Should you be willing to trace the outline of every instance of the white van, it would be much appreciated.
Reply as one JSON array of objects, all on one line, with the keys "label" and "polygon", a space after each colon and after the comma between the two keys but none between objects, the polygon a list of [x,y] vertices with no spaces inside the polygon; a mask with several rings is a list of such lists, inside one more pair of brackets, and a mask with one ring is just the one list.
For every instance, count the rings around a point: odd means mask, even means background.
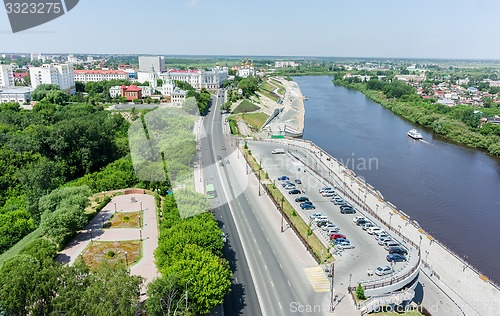
[{"label": "white van", "polygon": [[275,148],[272,152],[272,154],[285,154],[285,150],[280,148],[276,149]]}]

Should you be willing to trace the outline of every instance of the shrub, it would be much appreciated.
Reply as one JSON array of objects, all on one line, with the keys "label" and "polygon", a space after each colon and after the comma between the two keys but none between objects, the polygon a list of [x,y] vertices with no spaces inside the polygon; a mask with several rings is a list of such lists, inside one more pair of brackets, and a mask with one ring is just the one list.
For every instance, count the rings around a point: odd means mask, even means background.
[{"label": "shrub", "polygon": [[366,296],[364,294],[364,290],[360,283],[358,283],[358,286],[355,293],[357,298],[357,299],[361,300],[365,300],[366,298]]},{"label": "shrub", "polygon": [[114,258],[116,254],[114,251],[110,250],[107,252],[107,257],[110,258]]},{"label": "shrub", "polygon": [[111,203],[111,198],[107,196],[106,196],[102,202],[96,207],[96,212],[100,212],[110,201]]}]

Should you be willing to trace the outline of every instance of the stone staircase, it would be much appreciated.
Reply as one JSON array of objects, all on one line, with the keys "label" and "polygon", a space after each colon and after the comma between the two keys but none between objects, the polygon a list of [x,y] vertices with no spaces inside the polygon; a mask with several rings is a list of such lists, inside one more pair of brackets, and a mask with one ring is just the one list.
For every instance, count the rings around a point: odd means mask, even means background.
[{"label": "stone staircase", "polygon": [[391,293],[385,295],[379,296],[374,296],[369,299],[361,304],[360,303],[359,310],[361,311],[362,315],[367,314],[378,309],[381,309],[382,306],[393,305],[400,305],[406,301],[408,302],[412,300],[415,294],[414,290],[410,289]]}]

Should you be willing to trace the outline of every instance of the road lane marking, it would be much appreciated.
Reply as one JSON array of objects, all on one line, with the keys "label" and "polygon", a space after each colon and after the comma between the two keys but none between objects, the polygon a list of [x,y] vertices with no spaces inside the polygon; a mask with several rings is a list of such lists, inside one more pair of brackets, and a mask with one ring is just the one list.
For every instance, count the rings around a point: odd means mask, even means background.
[{"label": "road lane marking", "polygon": [[305,273],[311,284],[315,292],[329,292],[330,290],[330,282],[329,280],[326,276],[321,267],[314,267],[312,268],[304,268]]}]

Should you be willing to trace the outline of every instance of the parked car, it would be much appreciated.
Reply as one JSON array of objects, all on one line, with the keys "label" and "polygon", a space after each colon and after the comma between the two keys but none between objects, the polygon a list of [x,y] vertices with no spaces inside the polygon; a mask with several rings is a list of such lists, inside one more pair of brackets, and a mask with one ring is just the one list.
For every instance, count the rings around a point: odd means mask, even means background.
[{"label": "parked car", "polygon": [[308,197],[302,196],[297,198],[294,200],[297,202],[304,202],[309,201]]},{"label": "parked car", "polygon": [[296,188],[295,185],[291,184],[287,184],[284,188],[288,190],[295,189]]},{"label": "parked car", "polygon": [[305,201],[305,202],[300,203],[300,207],[302,207],[306,205],[313,205],[313,203],[309,201]]},{"label": "parked car", "polygon": [[302,183],[300,179],[295,179],[295,183],[297,184],[301,184]]},{"label": "parked car", "polygon": [[384,249],[388,251],[389,251],[390,247],[395,247],[400,246],[400,244],[393,240],[389,240],[389,241],[384,242]]},{"label": "parked car", "polygon": [[345,208],[340,210],[341,214],[354,214],[357,212],[352,208]]},{"label": "parked car", "polygon": [[[311,217],[309,218],[313,219],[317,217],[323,216],[323,214],[321,213],[315,213],[309,216]],[[312,205],[312,204],[310,201],[309,203]],[[304,204],[303,202],[301,205]]]},{"label": "parked car", "polygon": [[325,225],[323,227],[322,225],[322,229],[325,231],[332,230],[336,228],[338,229],[339,228],[332,223],[330,222]]},{"label": "parked car", "polygon": [[390,266],[380,266],[376,268],[375,273],[375,274],[380,276],[390,274],[394,271],[393,270]]},{"label": "parked car", "polygon": [[323,221],[328,221],[328,217],[326,216],[322,216],[314,218],[314,222],[317,223]]},{"label": "parked car", "polygon": [[393,239],[390,237],[382,237],[378,240],[378,244],[381,245],[385,245],[385,243]]},{"label": "parked car", "polygon": [[357,224],[358,220],[364,220],[364,217],[360,216],[355,216],[353,219],[353,223],[356,224]]},{"label": "parked car", "polygon": [[403,254],[401,255],[406,255],[408,254],[407,250],[400,246],[392,246],[394,247],[390,247],[388,251],[390,254],[392,253]]},{"label": "parked car", "polygon": [[305,205],[301,205],[301,208],[304,210],[314,210],[315,208],[315,206],[311,204],[307,204]]},{"label": "parked car", "polygon": [[328,191],[324,191],[322,194],[323,197],[331,197],[337,194],[336,193],[334,190],[330,190]]},{"label": "parked car", "polygon": [[386,260],[389,262],[402,262],[407,260],[405,256],[401,254],[395,253],[391,253],[393,254],[389,254],[386,256]]},{"label": "parked car", "polygon": [[280,184],[284,187],[286,187],[288,185],[295,185],[291,182],[289,181],[285,181]]},{"label": "parked car", "polygon": [[338,197],[334,197],[336,198],[332,198],[331,201],[332,202],[336,205],[339,205],[345,203],[345,202],[342,198]]},{"label": "parked car", "polygon": [[218,155],[217,158],[218,160],[222,160],[222,156]]},{"label": "parked car", "polygon": [[333,243],[338,245],[339,244],[343,242],[344,242],[350,243],[350,241],[345,238],[340,238],[332,240]]},{"label": "parked car", "polygon": [[371,227],[375,227],[376,226],[372,223],[370,222],[366,222],[368,223],[363,224],[362,229],[365,230],[366,230]]},{"label": "parked car", "polygon": [[226,150],[226,149],[225,145],[222,145],[221,149],[222,147],[222,150]]},{"label": "parked car", "polygon": [[334,234],[339,233],[340,229],[337,227],[336,227],[332,229],[331,228],[326,231],[327,235],[330,236]]},{"label": "parked car", "polygon": [[375,226],[373,227],[369,227],[371,228],[367,229],[367,233],[372,235],[383,231],[380,227]]},{"label": "parked car", "polygon": [[355,246],[349,242],[345,241],[343,241],[338,244],[338,246],[339,248],[344,249],[348,249],[355,248]]},{"label": "parked car", "polygon": [[323,193],[325,191],[330,191],[334,189],[330,187],[325,187],[321,189],[320,188],[319,193]]},{"label": "parked car", "polygon": [[376,240],[378,240],[382,237],[391,237],[384,231],[374,234]]},{"label": "parked car", "polygon": [[297,189],[294,189],[288,192],[290,195],[301,194],[301,191]]},{"label": "parked car", "polygon": [[282,181],[283,180],[289,180],[289,177],[287,176],[282,176],[277,179]]},{"label": "parked car", "polygon": [[346,236],[341,234],[335,233],[337,234],[332,234],[330,237],[330,239],[337,239],[342,238],[346,239]]}]

